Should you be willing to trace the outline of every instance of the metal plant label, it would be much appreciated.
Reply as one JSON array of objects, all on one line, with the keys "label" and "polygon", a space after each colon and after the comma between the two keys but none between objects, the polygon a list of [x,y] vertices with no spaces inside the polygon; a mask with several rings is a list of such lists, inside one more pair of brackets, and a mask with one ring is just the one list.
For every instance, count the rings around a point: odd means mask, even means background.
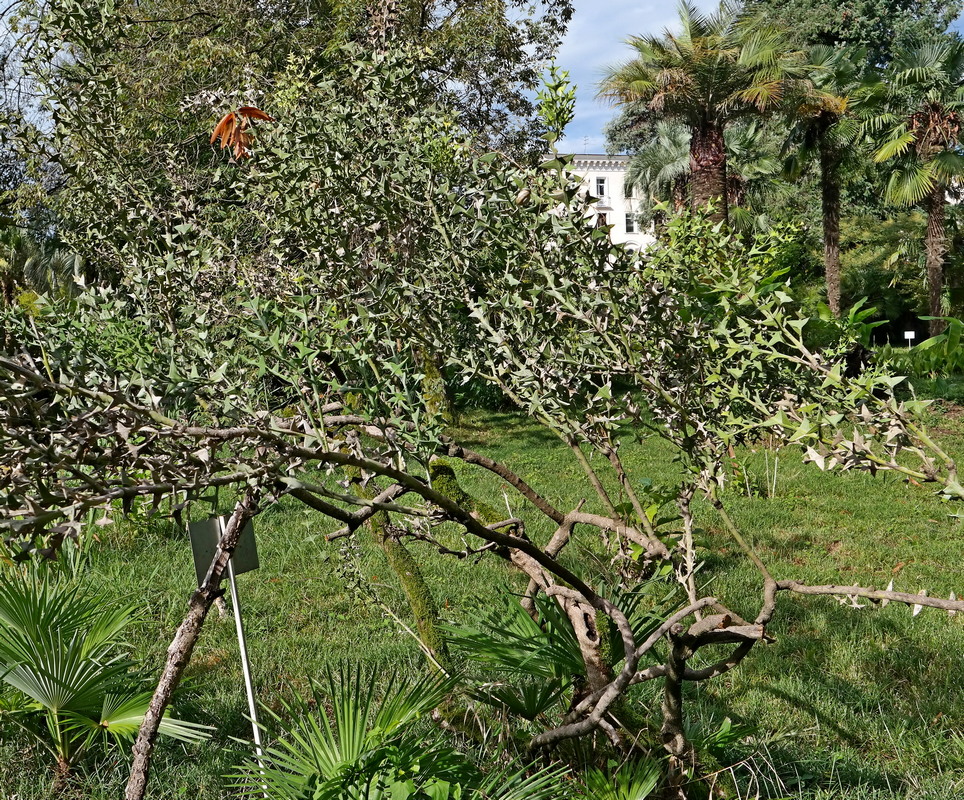
[{"label": "metal plant label", "polygon": [[[215,556],[223,528],[227,525],[228,517],[215,517],[189,524],[189,531],[198,585],[200,586]],[[260,567],[252,521],[248,521],[241,533],[231,559],[235,575],[255,570]]]}]

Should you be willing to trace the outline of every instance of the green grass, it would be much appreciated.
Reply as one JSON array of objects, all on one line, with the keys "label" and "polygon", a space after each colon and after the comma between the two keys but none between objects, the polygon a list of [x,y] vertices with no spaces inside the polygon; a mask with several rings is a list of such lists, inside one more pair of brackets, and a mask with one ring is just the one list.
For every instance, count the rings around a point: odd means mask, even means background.
[{"label": "green grass", "polygon": [[[758,733],[728,752],[741,797],[762,797],[947,800],[964,796],[964,618],[927,610],[914,619],[905,606],[856,610],[841,606],[832,598],[781,597],[771,631],[777,642],[756,648],[740,667],[715,681],[688,686],[687,702],[693,724],[711,729],[727,716],[754,725]],[[964,594],[964,529],[928,488],[909,485],[889,475],[826,474],[801,463],[798,450],[780,452],[773,497],[745,496],[732,486],[725,494],[733,515],[778,577],[818,582],[855,582],[884,587],[892,577],[898,589]],[[259,698],[272,708],[329,665],[348,659],[386,668],[422,669],[416,644],[368,597],[347,592],[337,570],[345,540],[325,542],[326,524],[292,501],[264,511],[256,523],[262,569],[238,578]],[[233,623],[213,613],[195,653],[177,711],[186,718],[219,726],[215,739],[199,747],[160,742],[150,797],[208,800],[230,796],[224,776],[238,760],[249,731]],[[171,524],[119,525],[102,531],[88,578],[124,600],[144,607],[131,647],[156,672],[194,584],[189,543]],[[516,414],[478,414],[466,417],[456,434],[467,444],[504,461],[561,507],[570,508],[585,496],[585,482],[570,453],[552,436]],[[426,545],[414,545],[447,619],[470,620],[502,590],[522,587],[521,577],[495,558],[461,561],[439,555]],[[697,507],[706,564],[701,574],[706,589],[746,616],[756,614],[760,581],[724,533],[712,508]],[[0,725],[0,797],[25,800],[46,798],[49,781],[42,753]],[[127,753],[90,760],[78,787],[78,798],[117,798],[126,779]],[[361,536],[359,568],[379,597],[405,617],[404,602],[379,549]],[[635,475],[670,484],[675,473],[668,448],[658,443],[627,444],[624,455]],[[936,410],[931,423],[958,454],[964,452],[964,426],[959,408],[946,405]],[[506,504],[498,478],[460,469],[463,485],[501,510]],[[582,531],[567,553],[568,564],[589,573],[601,550],[588,531]],[[755,487],[772,480],[775,457],[762,451],[741,453]],[[658,725],[658,685],[646,684],[631,695],[641,711]],[[528,535],[544,542],[552,528],[509,495],[512,513],[526,517]]]}]

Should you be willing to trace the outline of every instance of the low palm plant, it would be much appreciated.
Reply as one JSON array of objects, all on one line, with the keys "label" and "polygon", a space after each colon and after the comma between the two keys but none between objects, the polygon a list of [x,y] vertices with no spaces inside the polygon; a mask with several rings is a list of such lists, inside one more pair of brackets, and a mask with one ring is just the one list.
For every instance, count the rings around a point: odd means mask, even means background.
[{"label": "low palm plant", "polygon": [[[126,656],[120,636],[133,619],[133,609],[112,602],[105,597],[85,592],[74,582],[35,566],[23,572],[10,568],[0,573],[0,720],[10,721],[38,739],[56,761],[55,792],[63,791],[76,763],[94,746],[113,743],[122,744],[133,740],[152,697]],[[161,733],[186,741],[194,741],[205,737],[205,727],[168,718],[162,722]]]},{"label": "low palm plant", "polygon": [[654,796],[662,778],[662,768],[658,761],[647,759],[624,763],[614,771],[592,768],[587,771],[585,777],[585,797],[589,800],[645,800]]},{"label": "low palm plant", "polygon": [[260,759],[253,756],[242,766],[237,785],[248,796],[263,796],[275,800],[448,800],[476,798],[490,800],[544,800],[556,796],[560,770],[543,768],[530,775],[515,771],[486,775],[465,756],[443,742],[435,729],[419,732],[417,721],[439,706],[455,687],[454,679],[433,674],[420,678],[400,678],[394,673],[380,681],[377,672],[365,678],[358,669],[341,668],[313,685],[309,699],[300,697],[284,705],[283,714],[268,712],[281,733],[276,743],[266,749]]},{"label": "low palm plant", "polygon": [[[585,686],[586,667],[578,640],[567,615],[554,599],[541,594],[532,599],[532,616],[515,597],[504,597],[504,607],[479,612],[475,625],[443,626],[452,648],[486,670],[488,679],[474,686],[470,693],[474,699],[495,709],[506,718],[515,718],[508,728],[515,736],[523,733],[518,723],[520,718],[543,726],[558,723],[559,713],[571,704],[573,693]],[[603,587],[604,594],[625,613],[638,641],[643,641],[657,628],[676,605],[678,586],[666,583],[665,573],[640,582],[630,590],[615,586]],[[605,640],[602,650],[615,670],[624,657],[624,643],[615,626],[606,624],[600,631]]]}]

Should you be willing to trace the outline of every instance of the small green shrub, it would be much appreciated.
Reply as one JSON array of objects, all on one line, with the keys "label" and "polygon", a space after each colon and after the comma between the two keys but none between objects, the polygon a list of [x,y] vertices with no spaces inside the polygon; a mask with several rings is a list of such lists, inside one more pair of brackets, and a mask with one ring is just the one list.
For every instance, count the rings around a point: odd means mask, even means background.
[{"label": "small green shrub", "polygon": [[[914,378],[928,378],[933,379],[964,375],[964,350],[961,346],[961,339],[964,332],[964,321],[954,318],[943,318],[947,325],[944,332],[930,338],[911,348],[895,348],[888,345],[880,348],[877,353],[879,359],[890,364],[895,372]],[[930,316],[922,319],[931,320]]]}]

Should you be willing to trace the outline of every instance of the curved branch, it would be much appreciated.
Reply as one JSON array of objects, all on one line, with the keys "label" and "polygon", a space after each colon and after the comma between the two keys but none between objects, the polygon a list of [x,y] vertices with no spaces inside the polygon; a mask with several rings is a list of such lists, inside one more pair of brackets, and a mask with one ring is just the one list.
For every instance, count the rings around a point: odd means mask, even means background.
[{"label": "curved branch", "polygon": [[935,598],[922,594],[915,594],[885,590],[878,590],[857,586],[828,585],[814,586],[806,585],[794,580],[783,580],[776,583],[778,590],[808,595],[826,595],[842,597],[860,597],[880,602],[888,602],[893,601],[911,605],[931,607],[951,612],[964,612],[964,600]]},{"label": "curved branch", "polygon": [[467,463],[479,466],[499,476],[514,488],[534,505],[544,514],[558,524],[562,524],[567,516],[540,495],[524,480],[504,465],[490,458],[463,447],[453,441],[449,444],[445,454],[450,457],[457,458]]},{"label": "curved branch", "polygon": [[698,669],[687,667],[684,672],[683,679],[687,681],[700,681],[707,680],[725,673],[740,663],[749,653],[755,644],[755,640],[748,640],[743,642],[726,658],[706,667]]},{"label": "curved branch", "polygon": [[[635,638],[630,625],[624,614],[613,604],[601,597],[597,597],[594,601],[589,601],[593,607],[605,613],[615,622],[623,640],[626,657],[623,668],[613,681],[597,693],[598,697],[589,715],[580,721],[564,725],[534,737],[529,744],[531,748],[545,747],[563,739],[579,736],[602,724],[604,715],[610,706],[629,686],[636,672],[638,657],[635,647]],[[548,596],[559,596],[578,601],[588,601],[588,598],[581,597],[575,592],[559,586],[551,586],[544,589]]]}]

